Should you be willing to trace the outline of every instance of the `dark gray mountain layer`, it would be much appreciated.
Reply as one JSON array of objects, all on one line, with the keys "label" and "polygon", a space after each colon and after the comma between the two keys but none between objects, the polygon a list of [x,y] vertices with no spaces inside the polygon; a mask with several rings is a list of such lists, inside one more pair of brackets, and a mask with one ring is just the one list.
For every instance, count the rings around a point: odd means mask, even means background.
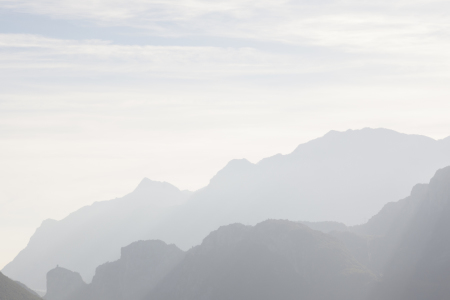
[{"label": "dark gray mountain layer", "polygon": [[236,224],[222,227],[205,238],[202,244],[189,251],[184,259],[150,294],[146,299],[151,300],[227,300],[231,299],[240,300],[306,299],[311,300],[327,299],[344,300],[359,300],[365,298],[366,293],[375,282],[375,276],[355,260],[341,243],[329,235],[310,229],[306,226],[295,222],[276,220],[268,220],[253,227]]},{"label": "dark gray mountain layer", "polygon": [[[213,178],[208,186],[192,194],[187,202],[171,210],[155,208],[146,201],[113,200],[82,209],[60,221],[46,221],[37,231],[26,248],[3,271],[12,278],[18,279],[36,289],[45,289],[45,273],[58,264],[78,272],[88,281],[93,277],[95,266],[118,258],[119,254],[115,250],[136,240],[157,239],[176,244],[183,249],[198,245],[206,235],[220,226],[235,223],[253,225],[269,218],[311,221],[337,221],[351,225],[363,223],[382,208],[384,204],[404,197],[415,183],[428,182],[436,170],[450,164],[450,138],[438,141],[422,136],[401,134],[387,129],[364,129],[344,132],[333,131],[320,138],[301,145],[291,154],[274,156],[253,164],[245,160],[233,160]],[[163,190],[167,201],[186,198],[185,194],[173,187]],[[111,214],[108,206],[114,207]]]},{"label": "dark gray mountain layer", "polygon": [[[74,291],[71,287],[79,285],[80,277],[64,282],[52,275],[58,268],[49,272],[48,294],[60,294],[59,298],[45,298],[49,300],[142,300],[147,299],[182,300],[230,300],[300,299],[317,300],[321,299],[350,300],[362,300],[376,281],[375,276],[363,266],[357,262],[337,239],[294,222],[277,220],[268,220],[253,227],[240,224],[235,224],[222,227],[208,235],[201,244],[185,253],[173,245],[167,245],[160,241],[138,242],[122,249],[122,259],[98,267],[92,283]],[[68,295],[60,291],[62,286],[69,286],[71,291]]]},{"label": "dark gray mountain layer", "polygon": [[148,231],[175,206],[183,202],[189,197],[190,193],[184,192],[167,183],[155,182],[145,178],[134,191],[124,197],[108,201],[97,202],[90,206],[84,207],[60,221],[47,220],[38,228],[25,249],[21,251],[15,259],[4,268],[5,274],[24,283],[37,290],[45,290],[45,279],[46,273],[57,265],[79,272],[86,281],[90,281],[98,265],[118,259],[120,255],[119,249],[135,241],[149,238]]}]

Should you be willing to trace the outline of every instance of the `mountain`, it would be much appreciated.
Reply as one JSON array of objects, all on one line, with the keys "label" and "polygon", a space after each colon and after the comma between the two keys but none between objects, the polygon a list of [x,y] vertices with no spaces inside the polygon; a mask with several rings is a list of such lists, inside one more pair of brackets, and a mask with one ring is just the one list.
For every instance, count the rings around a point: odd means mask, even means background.
[{"label": "mountain", "polygon": [[194,193],[188,201],[168,215],[153,232],[157,232],[164,241],[177,244],[183,249],[199,244],[203,237],[219,226],[234,223],[240,223],[253,225],[269,218],[310,221],[333,221],[352,225],[364,223],[387,203],[405,197],[416,183],[428,182],[437,169],[450,165],[450,138],[437,141],[423,136],[402,134],[391,130],[366,128],[361,130],[351,130],[343,132],[332,131],[320,138],[298,146],[292,154],[274,156],[253,164],[244,159],[232,161],[213,178],[208,186]]},{"label": "mountain", "polygon": [[[168,184],[148,184],[149,189],[139,189],[147,197],[135,192],[123,198],[99,203],[81,209],[61,221],[45,221],[31,239],[28,246],[10,263],[2,271],[9,276],[23,282],[36,289],[45,289],[45,273],[58,264],[80,273],[84,280],[89,282],[97,265],[119,258],[117,249],[138,240],[159,239],[186,249],[199,244],[206,235],[220,226],[235,223],[253,225],[268,219],[285,219],[310,222],[331,221],[352,225],[364,223],[387,203],[405,197],[416,183],[428,182],[437,169],[450,165],[450,138],[437,141],[423,136],[402,134],[391,130],[366,128],[361,130],[350,130],[343,132],[331,131],[322,137],[300,145],[290,154],[273,156],[254,164],[244,159],[231,161],[213,177],[207,186],[189,195]],[[168,208],[156,207],[150,198],[157,202],[184,203]],[[329,222],[327,229],[331,226],[343,226]]]},{"label": "mountain", "polygon": [[[234,224],[222,227],[208,235],[199,246],[193,248],[185,253],[173,245],[167,245],[160,241],[140,241],[122,249],[122,256],[120,260],[98,267],[92,283],[60,298],[45,298],[49,300],[179,300],[221,300],[308,299],[361,300],[376,282],[376,277],[362,265],[357,262],[337,239],[325,234],[311,229],[299,223],[281,220],[268,220],[253,227],[240,224]],[[53,294],[63,286],[75,286],[65,281],[58,286],[61,280],[49,275],[48,293]]]},{"label": "mountain", "polygon": [[43,300],[39,296],[25,287],[20,283],[12,280],[1,273],[0,274],[0,300]]},{"label": "mountain", "polygon": [[[376,284],[370,294],[369,300],[420,300],[424,299],[439,300],[450,299],[450,239],[450,166],[437,171],[429,184],[418,184],[412,190],[410,196],[398,201],[386,204],[381,211],[370,219],[366,224],[338,229],[329,233],[344,244],[357,261],[380,275],[381,280]],[[320,227],[317,223],[312,226]]]},{"label": "mountain", "polygon": [[235,224],[222,227],[208,235],[200,246],[195,247],[186,254],[186,258],[144,299],[153,300],[205,300],[209,299],[222,300],[233,299],[237,300],[302,299],[324,299],[347,300],[364,298],[365,294],[376,280],[374,275],[354,259],[340,242],[329,235],[310,229],[304,225],[294,222],[279,220],[268,220],[253,227]]},{"label": "mountain", "polygon": [[395,244],[395,248],[390,252],[385,266],[383,279],[373,295],[372,299],[395,300],[416,300],[425,299],[442,300],[450,298],[450,239],[450,166],[438,171],[427,187],[422,187],[422,199],[416,203],[412,203],[410,213],[405,208],[401,214],[410,214],[407,218],[400,219],[386,234],[386,243]]},{"label": "mountain", "polygon": [[184,192],[169,184],[144,179],[133,192],[121,198],[108,201],[98,202],[82,208],[60,221],[47,220],[42,223],[30,240],[26,248],[20,252],[16,258],[4,268],[3,272],[12,278],[20,281],[37,290],[45,290],[45,279],[46,273],[57,265],[79,272],[86,281],[90,281],[95,271],[95,267],[103,263],[117,259],[120,255],[118,249],[140,239],[147,239],[148,231],[172,209],[187,199],[191,193]]},{"label": "mountain", "polygon": [[79,274],[58,267],[48,272],[47,277],[47,295],[43,298],[46,300],[140,300],[154,288],[184,257],[184,252],[174,245],[168,245],[161,241],[153,240],[149,241],[139,241],[121,249],[121,256],[119,260],[101,265],[96,270],[92,283],[88,285],[83,282]]},{"label": "mountain", "polygon": [[43,299],[48,300],[68,300],[71,295],[86,286],[86,283],[82,279],[79,273],[74,272],[58,266],[54,269],[50,270],[47,274],[47,292]]}]

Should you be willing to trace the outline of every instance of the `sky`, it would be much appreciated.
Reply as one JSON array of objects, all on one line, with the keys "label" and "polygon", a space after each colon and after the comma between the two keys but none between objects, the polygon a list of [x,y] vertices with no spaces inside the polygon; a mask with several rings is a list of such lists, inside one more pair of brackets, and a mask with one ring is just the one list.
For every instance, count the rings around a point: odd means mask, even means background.
[{"label": "sky", "polygon": [[142,178],[169,182],[181,189],[196,190],[208,184],[210,178],[233,158],[246,158],[253,162],[278,153],[288,154],[299,144],[324,135],[327,131],[379,127],[440,139],[450,135],[450,2],[430,0],[389,1],[333,0],[207,0],[95,0],[0,0],[0,241],[0,268],[13,259],[26,244],[37,227],[47,218],[60,219],[84,205],[125,195],[135,188]]}]

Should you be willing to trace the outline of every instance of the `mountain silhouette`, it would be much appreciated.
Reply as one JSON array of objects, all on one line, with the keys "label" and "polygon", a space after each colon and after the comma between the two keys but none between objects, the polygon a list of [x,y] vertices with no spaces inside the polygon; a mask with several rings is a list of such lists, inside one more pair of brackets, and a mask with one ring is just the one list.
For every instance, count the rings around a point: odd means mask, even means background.
[{"label": "mountain silhouette", "polygon": [[373,295],[373,299],[398,300],[414,300],[425,299],[442,300],[450,298],[450,250],[450,166],[438,171],[427,186],[422,188],[421,200],[416,203],[412,202],[408,211],[404,207],[402,214],[408,217],[399,219],[386,234],[384,244],[396,245],[389,253],[384,268],[383,279]]},{"label": "mountain silhouette", "polygon": [[200,246],[195,247],[187,253],[185,259],[144,299],[153,300],[199,300],[214,299],[219,300],[234,299],[238,300],[301,299],[324,299],[347,300],[364,298],[367,291],[376,280],[375,276],[363,266],[356,261],[339,241],[328,235],[311,229],[299,223],[281,220],[268,220],[253,227],[235,224],[222,227],[208,235]]},{"label": "mountain silhouette", "polygon": [[[355,259],[375,273],[380,275],[381,280],[374,288],[370,294],[370,300],[419,300],[423,299],[442,300],[450,298],[450,254],[450,166],[437,171],[429,184],[417,184],[412,190],[410,196],[398,201],[386,204],[381,211],[370,219],[366,224],[344,228],[335,226],[336,230],[329,233],[343,242]],[[320,223],[314,224],[305,223],[317,228],[326,226]]]},{"label": "mountain silhouette", "polygon": [[[140,300],[152,290],[184,257],[184,252],[174,245],[168,245],[161,241],[153,240],[148,241],[139,241],[122,248],[121,252],[121,256],[119,260],[101,265],[97,268],[92,283],[88,285],[83,282],[79,274],[58,267],[48,272],[47,277],[47,294],[43,299],[48,300]],[[58,276],[54,276],[58,273],[65,273]]]},{"label": "mountain silhouette", "polygon": [[[155,187],[139,188],[133,193],[123,198],[99,203],[83,208],[60,221],[45,221],[32,238],[26,248],[10,263],[2,271],[12,278],[17,279],[36,289],[45,289],[45,274],[58,263],[81,274],[86,283],[91,280],[96,266],[120,258],[117,249],[138,240],[159,239],[185,250],[200,243],[207,234],[221,226],[234,223],[253,225],[268,219],[285,219],[308,222],[329,221],[339,222],[351,226],[364,223],[379,211],[385,204],[405,197],[416,183],[428,182],[437,169],[450,165],[450,138],[437,141],[423,136],[402,134],[391,130],[366,128],[361,130],[350,130],[343,132],[331,131],[322,137],[300,145],[290,154],[273,156],[254,164],[244,159],[231,161],[213,177],[207,186],[191,194],[185,193],[168,184],[154,183]],[[160,207],[155,204],[168,202],[176,206]],[[330,223],[325,227],[330,231],[332,226],[343,227],[337,223]],[[153,191],[159,196],[152,196]]]},{"label": "mountain silhouette", "polygon": [[95,271],[95,267],[108,261],[112,261],[120,257],[119,249],[135,241],[148,238],[148,230],[172,209],[187,199],[191,193],[181,191],[168,183],[152,181],[148,179],[144,179],[133,192],[121,198],[108,201],[97,202],[90,206],[83,207],[60,221],[47,220],[42,223],[30,240],[26,248],[20,252],[16,258],[3,269],[11,277],[25,283],[31,287],[40,290],[45,290],[45,277],[47,272],[58,264],[72,270],[79,272],[85,280],[90,281]]},{"label": "mountain silhouette", "polygon": [[[326,299],[359,300],[365,297],[367,292],[376,281],[376,277],[366,268],[357,262],[338,240],[328,235],[311,229],[299,223],[282,220],[268,220],[253,227],[240,224],[234,224],[222,227],[208,235],[201,244],[184,253],[173,245],[167,245],[160,241],[152,241],[138,242],[122,249],[122,256],[120,260],[98,267],[92,283],[87,286],[82,286],[67,296],[47,300],[174,300],[178,299],[191,300],[213,299],[217,300],[234,299],[238,300],[291,299],[304,299],[313,300]],[[48,293],[53,294],[59,290],[58,283],[62,280],[49,275]],[[75,284],[65,282],[59,285],[72,286]]]},{"label": "mountain silhouette", "polygon": [[232,161],[212,178],[208,186],[194,193],[188,201],[168,215],[158,226],[157,231],[164,241],[176,244],[183,249],[199,244],[203,237],[219,226],[234,223],[240,223],[252,225],[267,219],[283,219],[309,221],[333,221],[351,225],[362,224],[379,211],[386,203],[400,199],[409,194],[411,187],[421,182],[428,182],[437,169],[450,165],[450,138],[438,141],[422,136],[401,134],[391,130],[366,128],[366,129],[342,132],[333,131],[320,138],[299,146],[291,154],[274,156],[253,164],[244,159]]}]

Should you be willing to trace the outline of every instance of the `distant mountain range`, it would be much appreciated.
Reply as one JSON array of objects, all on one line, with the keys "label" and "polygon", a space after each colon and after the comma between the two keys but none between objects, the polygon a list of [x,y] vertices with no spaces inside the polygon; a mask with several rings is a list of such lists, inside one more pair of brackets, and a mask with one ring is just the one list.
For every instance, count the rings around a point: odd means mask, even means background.
[{"label": "distant mountain range", "polygon": [[[394,203],[390,203],[367,223],[361,226],[344,228],[338,226],[341,231],[332,231],[328,234],[311,229],[301,223],[284,220],[268,220],[253,226],[234,224],[221,227],[207,236],[201,244],[184,253],[174,245],[168,245],[160,241],[140,241],[122,249],[122,256],[118,261],[99,266],[91,284],[81,283],[81,275],[73,276],[71,271],[56,268],[48,273],[48,295],[56,295],[61,286],[79,287],[70,293],[54,297],[46,296],[46,300],[220,300],[254,300],[293,299],[320,300],[325,299],[344,300],[442,300],[450,298],[450,230],[450,166],[438,171],[429,184],[416,186],[409,197]],[[323,227],[334,225],[327,222]],[[64,272],[70,276],[61,276]],[[318,223],[309,225],[322,226]]]},{"label": "distant mountain range", "polygon": [[[80,273],[86,282],[90,282],[96,266],[119,258],[119,248],[138,240],[159,239],[186,249],[199,244],[210,232],[221,226],[236,223],[253,225],[268,219],[287,219],[295,221],[301,220],[310,222],[325,221],[341,222],[345,224],[328,223],[328,229],[335,225],[342,226],[364,223],[387,203],[405,197],[416,183],[428,182],[437,169],[450,165],[450,138],[438,141],[422,136],[401,134],[388,129],[366,129],[341,132],[332,131],[322,137],[297,147],[291,154],[274,156],[253,164],[245,160],[233,160],[213,177],[208,186],[191,194],[180,191],[169,184],[144,180],[136,191],[120,199],[97,203],[79,210],[60,221],[45,221],[30,240],[28,246],[10,263],[2,271],[9,276],[23,282],[36,289],[45,289],[45,274],[57,264]],[[345,233],[349,240],[362,241],[356,236],[358,225],[354,230]],[[374,230],[385,230],[391,226],[384,223]]]},{"label": "distant mountain range", "polygon": [[14,281],[4,275],[0,272],[0,300],[42,300],[38,295],[19,282]]}]

